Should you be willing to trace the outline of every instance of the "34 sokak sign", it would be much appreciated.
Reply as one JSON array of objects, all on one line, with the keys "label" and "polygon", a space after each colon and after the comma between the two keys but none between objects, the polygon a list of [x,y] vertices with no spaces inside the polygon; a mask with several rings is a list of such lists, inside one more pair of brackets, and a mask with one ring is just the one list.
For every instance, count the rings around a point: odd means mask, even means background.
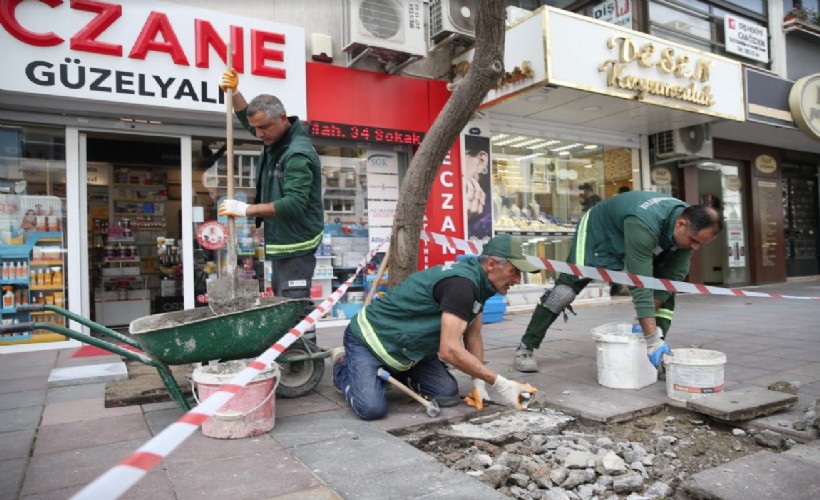
[{"label": "34 sokak sign", "polygon": [[91,0],[41,0],[37,1],[1,0],[0,5],[0,43],[4,48],[4,71],[0,73],[0,86],[3,90],[201,110],[224,111],[224,95],[218,87],[218,77],[225,67],[228,40],[232,47],[234,68],[242,75],[241,86],[244,94],[273,93],[282,99],[289,113],[306,116],[304,29],[297,27],[153,0],[110,2]]}]

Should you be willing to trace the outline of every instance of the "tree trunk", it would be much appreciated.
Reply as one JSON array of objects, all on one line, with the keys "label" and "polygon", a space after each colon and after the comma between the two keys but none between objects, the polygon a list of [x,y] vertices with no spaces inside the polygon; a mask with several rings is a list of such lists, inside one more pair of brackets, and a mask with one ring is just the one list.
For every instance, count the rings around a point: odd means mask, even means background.
[{"label": "tree trunk", "polygon": [[417,270],[419,239],[426,205],[440,165],[460,133],[471,119],[489,90],[500,79],[504,72],[505,0],[478,0],[476,4],[476,42],[473,58],[467,74],[456,86],[450,98],[432,125],[411,162],[401,187],[393,224],[389,258],[389,289],[393,287]]}]

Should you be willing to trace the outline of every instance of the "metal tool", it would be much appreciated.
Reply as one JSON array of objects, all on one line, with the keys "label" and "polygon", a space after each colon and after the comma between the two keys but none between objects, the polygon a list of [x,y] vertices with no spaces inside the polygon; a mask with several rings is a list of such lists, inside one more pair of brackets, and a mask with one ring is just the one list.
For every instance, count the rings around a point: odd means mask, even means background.
[{"label": "metal tool", "polygon": [[441,411],[439,406],[435,399],[428,401],[419,395],[404,384],[392,377],[387,371],[380,367],[376,375],[382,380],[392,384],[406,394],[425,406],[427,415],[432,418],[439,416]]},{"label": "metal tool", "polygon": [[[241,279],[236,276],[237,259],[235,221],[235,217],[227,217],[227,249],[225,275],[207,282],[207,291],[210,309],[216,314],[224,314],[236,312],[238,304],[243,305],[244,301],[233,301],[230,299],[250,297],[255,298],[259,296],[259,281],[245,278]],[[234,159],[233,136],[233,120],[234,116],[232,103],[233,95],[233,89],[226,89],[226,161],[227,199],[234,199]],[[227,48],[227,69],[231,70],[233,61],[232,44],[228,43]]]}]

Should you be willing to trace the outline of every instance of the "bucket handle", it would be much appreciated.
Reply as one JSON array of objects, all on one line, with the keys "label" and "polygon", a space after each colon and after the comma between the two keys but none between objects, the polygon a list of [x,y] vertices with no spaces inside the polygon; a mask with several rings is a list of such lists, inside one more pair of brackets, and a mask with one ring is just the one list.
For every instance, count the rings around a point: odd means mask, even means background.
[{"label": "bucket handle", "polygon": [[[281,377],[277,375],[272,389],[269,393],[256,407],[244,413],[240,412],[225,413],[215,412],[212,417],[218,417],[224,420],[231,420],[242,419],[259,409],[267,402],[268,402],[275,393]],[[197,397],[196,386],[196,381],[192,379],[191,381],[192,387],[192,393],[197,405],[201,404]]]}]

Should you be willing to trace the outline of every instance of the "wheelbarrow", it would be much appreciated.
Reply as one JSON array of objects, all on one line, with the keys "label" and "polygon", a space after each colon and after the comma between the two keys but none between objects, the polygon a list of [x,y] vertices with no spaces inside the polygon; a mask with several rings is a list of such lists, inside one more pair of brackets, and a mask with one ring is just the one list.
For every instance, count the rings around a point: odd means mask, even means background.
[{"label": "wheelbarrow", "polygon": [[[190,405],[170,372],[169,365],[176,365],[256,357],[284,336],[299,320],[305,309],[313,303],[308,299],[301,299],[241,297],[231,300],[237,302],[230,313],[216,315],[208,308],[199,308],[153,315],[135,320],[130,324],[129,337],[57,306],[41,304],[19,305],[16,312],[53,312],[141,351],[135,352],[99,338],[56,324],[44,322],[29,322],[0,326],[0,333],[13,333],[45,329],[100,348],[128,359],[154,366],[171,398],[187,411]],[[330,356],[329,350],[319,349],[311,342],[300,338],[276,360],[284,365],[280,386],[288,382],[291,394],[302,395],[313,389],[321,379],[324,372],[324,359]],[[290,364],[294,365],[291,369],[285,368]]]}]

